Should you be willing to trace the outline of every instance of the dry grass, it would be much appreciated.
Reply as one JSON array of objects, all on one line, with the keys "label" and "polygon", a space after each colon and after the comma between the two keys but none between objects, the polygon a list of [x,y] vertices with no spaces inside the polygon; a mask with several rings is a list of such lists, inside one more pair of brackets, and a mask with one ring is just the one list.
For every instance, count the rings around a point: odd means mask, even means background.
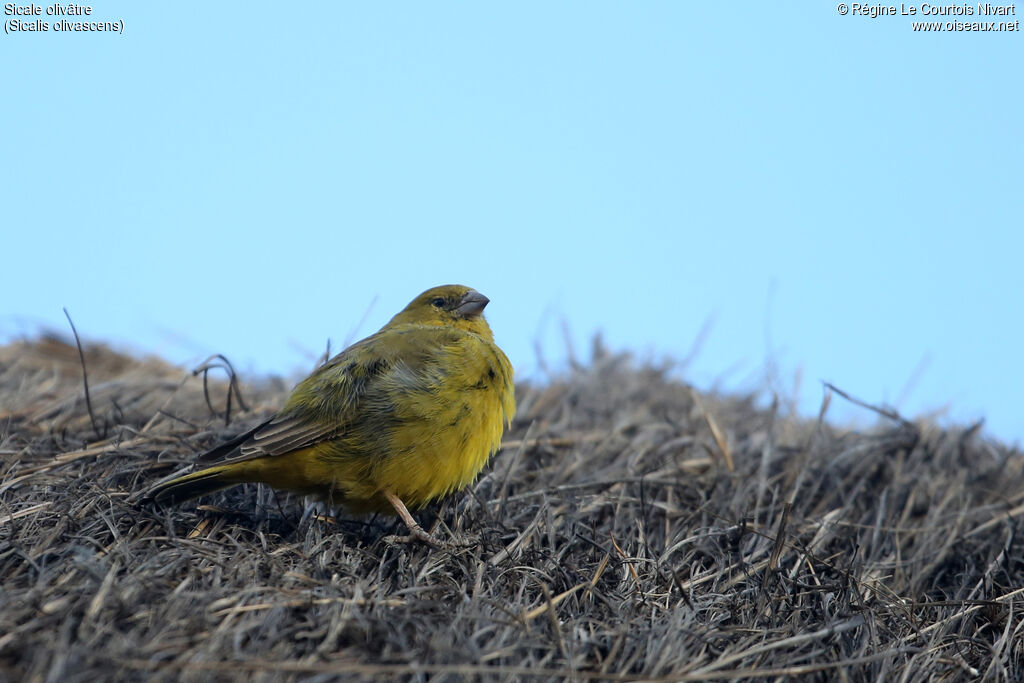
[{"label": "dry grass", "polygon": [[[500,453],[471,490],[420,516],[439,535],[476,540],[461,551],[390,545],[382,539],[397,528],[391,519],[330,518],[299,500],[255,486],[240,487],[175,510],[140,508],[129,497],[279,406],[286,386],[242,384],[249,411],[212,415],[200,380],[157,360],[135,360],[96,346],[86,352],[93,420],[85,403],[78,351],[60,340],[0,347],[0,677],[13,680],[180,679],[322,680],[395,678],[417,680],[552,678],[706,680],[807,675],[818,680],[1024,679],[1024,456],[976,433],[885,419],[872,432],[855,433],[758,410],[752,401],[701,396],[657,370],[602,353],[562,382],[519,388],[519,416]],[[210,383],[215,407],[223,411],[227,385]]]}]

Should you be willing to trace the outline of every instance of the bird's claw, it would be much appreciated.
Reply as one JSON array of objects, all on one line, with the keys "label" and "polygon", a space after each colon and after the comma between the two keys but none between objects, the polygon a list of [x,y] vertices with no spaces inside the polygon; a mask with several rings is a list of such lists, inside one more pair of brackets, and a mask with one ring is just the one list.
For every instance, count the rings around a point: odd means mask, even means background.
[{"label": "bird's claw", "polygon": [[409,527],[410,534],[404,536],[392,535],[386,536],[383,540],[390,544],[406,544],[418,542],[424,543],[439,550],[448,550],[452,549],[451,544],[446,543],[433,536],[418,525]]},{"label": "bird's claw", "polygon": [[476,535],[466,536],[459,536],[450,541],[443,541],[426,531],[422,527],[410,527],[408,535],[389,535],[382,538],[385,542],[394,545],[421,542],[439,550],[451,552],[459,550],[463,550],[477,546],[480,542],[480,538]]}]

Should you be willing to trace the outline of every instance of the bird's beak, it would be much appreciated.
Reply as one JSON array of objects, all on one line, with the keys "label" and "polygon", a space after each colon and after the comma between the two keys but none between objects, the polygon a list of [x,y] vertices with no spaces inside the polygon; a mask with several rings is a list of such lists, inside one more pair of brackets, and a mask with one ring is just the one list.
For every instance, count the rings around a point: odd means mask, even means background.
[{"label": "bird's beak", "polygon": [[455,310],[461,317],[474,317],[480,315],[485,307],[489,302],[489,298],[474,290],[469,290],[463,297],[461,301]]}]

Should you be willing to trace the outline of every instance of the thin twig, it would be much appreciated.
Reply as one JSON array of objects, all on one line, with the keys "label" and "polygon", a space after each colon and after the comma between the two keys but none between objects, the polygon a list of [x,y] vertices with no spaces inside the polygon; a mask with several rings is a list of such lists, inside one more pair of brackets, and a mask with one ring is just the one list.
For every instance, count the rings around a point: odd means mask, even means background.
[{"label": "thin twig", "polygon": [[76,328],[66,307],[63,310],[71,327],[75,340],[80,359],[83,376],[85,398],[87,409],[92,427],[97,441],[100,441],[106,438],[106,430],[105,426],[102,435],[97,423],[91,402],[85,357],[81,342]]}]

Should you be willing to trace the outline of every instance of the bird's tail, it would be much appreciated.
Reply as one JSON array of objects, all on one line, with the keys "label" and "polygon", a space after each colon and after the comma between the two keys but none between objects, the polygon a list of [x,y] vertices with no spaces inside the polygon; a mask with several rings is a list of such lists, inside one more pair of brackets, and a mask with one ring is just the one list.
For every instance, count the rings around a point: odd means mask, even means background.
[{"label": "bird's tail", "polygon": [[146,494],[146,499],[156,503],[173,505],[251,480],[244,476],[245,468],[238,466],[243,463],[231,463],[205,469],[173,479],[155,486]]}]

